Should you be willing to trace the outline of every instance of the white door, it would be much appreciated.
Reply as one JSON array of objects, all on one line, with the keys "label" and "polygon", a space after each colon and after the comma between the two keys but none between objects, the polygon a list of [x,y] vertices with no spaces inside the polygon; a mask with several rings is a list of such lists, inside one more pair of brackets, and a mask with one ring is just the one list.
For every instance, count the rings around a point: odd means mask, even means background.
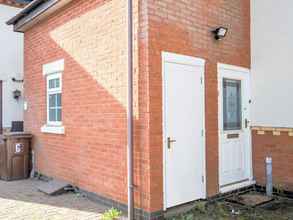
[{"label": "white door", "polygon": [[204,60],[185,56],[167,53],[163,53],[163,71],[164,79],[163,84],[164,92],[164,152],[165,160],[164,173],[164,186],[165,208],[172,207],[205,197],[205,186],[204,131],[204,85],[203,81],[204,73]]},{"label": "white door", "polygon": [[242,68],[223,64],[219,64],[218,68],[219,100],[219,173],[220,189],[226,187],[237,185],[241,186],[241,184],[252,180],[252,175],[251,142],[250,125],[249,127],[250,115],[250,75],[249,70]]}]

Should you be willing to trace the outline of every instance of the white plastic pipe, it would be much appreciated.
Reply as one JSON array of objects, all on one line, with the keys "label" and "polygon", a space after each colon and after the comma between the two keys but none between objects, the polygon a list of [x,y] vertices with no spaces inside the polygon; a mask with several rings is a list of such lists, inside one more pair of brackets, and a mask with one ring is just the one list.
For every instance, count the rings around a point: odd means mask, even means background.
[{"label": "white plastic pipe", "polygon": [[267,157],[266,160],[266,195],[271,197],[273,194],[273,185],[272,168],[272,159],[271,157]]}]

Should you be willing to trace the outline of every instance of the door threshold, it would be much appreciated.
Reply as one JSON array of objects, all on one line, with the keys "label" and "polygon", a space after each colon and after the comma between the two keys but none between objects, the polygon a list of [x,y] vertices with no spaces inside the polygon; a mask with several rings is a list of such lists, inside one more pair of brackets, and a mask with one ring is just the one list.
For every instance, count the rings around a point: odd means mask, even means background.
[{"label": "door threshold", "polygon": [[253,180],[248,180],[246,181],[240,182],[230,185],[223,186],[221,187],[220,185],[220,193],[225,193],[229,192],[242,188],[250,186],[255,184],[257,182]]}]

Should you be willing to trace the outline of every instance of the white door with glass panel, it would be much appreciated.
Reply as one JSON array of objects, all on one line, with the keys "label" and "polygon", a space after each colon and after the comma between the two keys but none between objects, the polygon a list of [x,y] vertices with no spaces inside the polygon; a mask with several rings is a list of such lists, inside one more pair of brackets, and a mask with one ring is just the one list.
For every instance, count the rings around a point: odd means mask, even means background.
[{"label": "white door with glass panel", "polygon": [[164,132],[164,196],[165,200],[164,205],[165,209],[189,202],[198,199],[205,198],[205,173],[204,130],[204,60],[192,57],[168,53],[163,53],[163,86]]},{"label": "white door with glass panel", "polygon": [[249,78],[250,80],[249,70],[244,68],[221,64],[218,64],[218,71],[219,97],[219,174],[220,188],[227,187],[232,185],[244,183],[252,180],[252,172],[251,143],[250,124],[249,126],[250,118],[250,85]]}]

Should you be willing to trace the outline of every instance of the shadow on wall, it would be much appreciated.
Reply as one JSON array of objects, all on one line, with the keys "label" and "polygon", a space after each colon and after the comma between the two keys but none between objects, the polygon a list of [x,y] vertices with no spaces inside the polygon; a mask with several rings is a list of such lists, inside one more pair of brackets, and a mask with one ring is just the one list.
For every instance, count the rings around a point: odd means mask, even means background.
[{"label": "shadow on wall", "polygon": [[[37,155],[37,168],[40,172],[50,176],[64,179],[81,188],[124,203],[127,201],[127,160],[126,156],[127,134],[127,117],[126,113],[127,101],[127,47],[126,2],[113,0],[87,11],[86,13],[76,15],[57,27],[50,28],[51,21],[38,25],[27,34],[26,61],[26,96],[30,105],[29,109],[25,115],[25,126],[27,130],[33,133],[35,137],[33,145]],[[62,117],[66,131],[65,135],[53,135],[40,133],[40,128],[46,120],[45,91],[45,80],[41,73],[42,65],[61,58],[65,59],[65,71],[63,75],[62,108],[63,108]],[[145,103],[138,104],[139,97],[138,92],[138,85],[143,85],[136,71],[135,82],[136,87],[135,100],[135,183],[138,187],[136,193],[136,202],[138,207],[147,208],[146,191],[149,187],[146,179],[148,164],[141,162],[147,153],[142,150],[147,141],[147,129],[145,125],[145,117],[139,115]],[[84,7],[75,1],[61,13],[81,13],[73,7]],[[121,16],[111,17],[108,12],[114,8],[116,14]],[[60,21],[57,14],[52,20]],[[48,30],[47,34],[43,30]]]}]

